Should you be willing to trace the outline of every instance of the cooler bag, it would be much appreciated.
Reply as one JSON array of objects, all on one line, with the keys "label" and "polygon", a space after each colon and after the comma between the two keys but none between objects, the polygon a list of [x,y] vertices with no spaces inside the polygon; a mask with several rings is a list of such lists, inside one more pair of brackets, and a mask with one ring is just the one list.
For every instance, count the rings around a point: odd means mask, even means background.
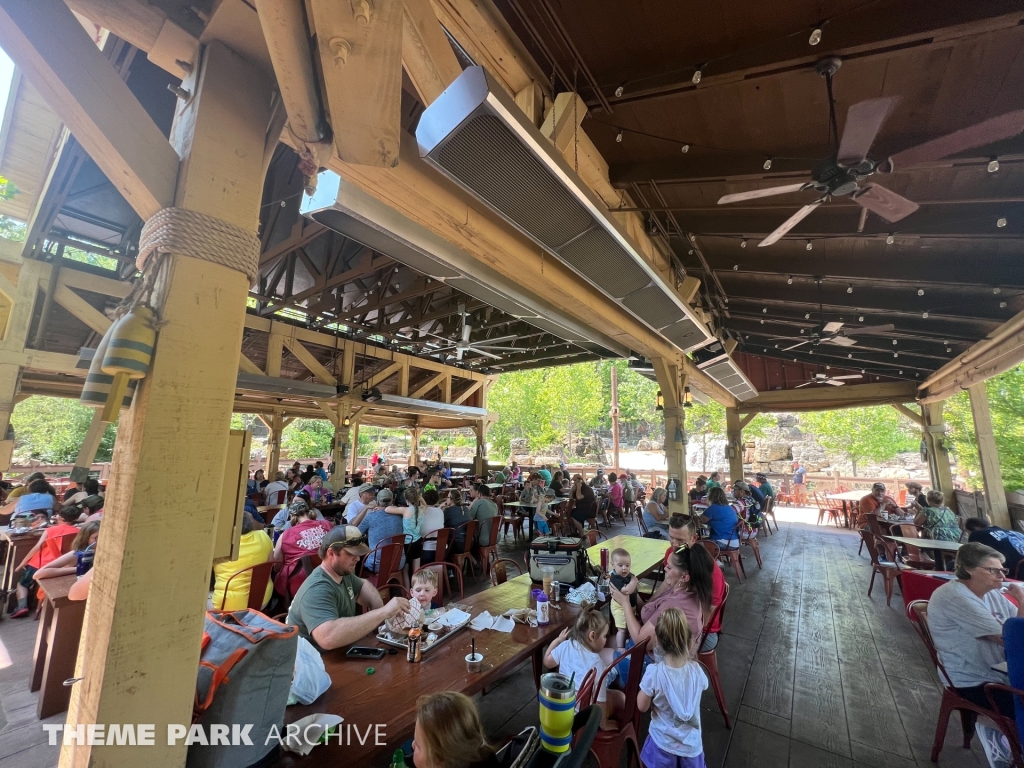
[{"label": "cooler bag", "polygon": [[253,724],[247,735],[252,744],[231,746],[194,744],[189,746],[186,768],[245,768],[257,762],[278,746],[279,740],[267,738],[274,726],[283,734],[285,711],[291,685],[297,649],[298,629],[273,620],[256,611],[244,610],[232,612],[208,611],[206,617],[192,723],[203,725],[208,737],[212,724]]},{"label": "cooler bag", "polygon": [[530,544],[529,559],[529,570],[532,581],[540,583],[542,579],[542,567],[551,565],[554,569],[554,580],[564,584],[578,586],[586,580],[590,569],[589,561],[583,539],[574,537],[541,536],[534,539]]}]

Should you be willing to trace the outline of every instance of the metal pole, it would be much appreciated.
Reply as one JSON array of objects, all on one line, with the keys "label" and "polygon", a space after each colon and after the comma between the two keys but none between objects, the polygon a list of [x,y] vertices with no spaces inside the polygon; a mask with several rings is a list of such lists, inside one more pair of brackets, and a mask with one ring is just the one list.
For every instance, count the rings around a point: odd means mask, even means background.
[{"label": "metal pole", "polygon": [[619,435],[619,412],[617,388],[617,370],[614,363],[611,366],[611,408],[612,430],[613,454],[613,464],[615,471],[619,471],[619,452],[620,448]]}]

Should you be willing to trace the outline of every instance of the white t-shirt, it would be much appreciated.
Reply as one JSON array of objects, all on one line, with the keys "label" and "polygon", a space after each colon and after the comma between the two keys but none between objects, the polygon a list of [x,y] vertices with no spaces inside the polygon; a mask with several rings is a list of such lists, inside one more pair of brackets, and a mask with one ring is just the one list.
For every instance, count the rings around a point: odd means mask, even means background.
[{"label": "white t-shirt", "polygon": [[645,671],[639,688],[652,698],[649,734],[659,748],[674,755],[685,757],[695,757],[703,753],[701,733],[700,714],[701,693],[708,688],[708,679],[700,665],[692,661],[679,668],[668,667],[664,662],[649,665]]},{"label": "white t-shirt", "polygon": [[1015,606],[997,590],[990,591],[981,599],[964,584],[954,580],[942,585],[932,594],[928,604],[928,626],[940,660],[955,687],[973,687],[989,682],[1006,683],[1006,676],[991,669],[992,665],[1006,661],[1003,646],[980,638],[987,636],[1001,636],[1006,619],[1018,615]]},{"label": "white t-shirt", "polygon": [[[287,492],[288,488],[288,484],[282,481],[271,481],[264,489],[264,494],[266,499],[270,499],[275,498],[275,494],[280,491],[284,491]],[[276,501],[276,503],[283,503],[284,496],[280,501]]]},{"label": "white t-shirt", "polygon": [[342,499],[342,503],[346,504],[346,505],[359,498],[359,488],[362,486],[354,486],[345,493]]},{"label": "white t-shirt", "polygon": [[421,537],[424,537],[423,550],[436,550],[436,538],[426,539],[427,534],[444,527],[444,513],[440,508],[432,506],[427,506],[421,511],[419,519],[419,528]]},{"label": "white t-shirt", "polygon": [[345,518],[351,522],[370,505],[364,504],[358,497],[349,503],[345,508]]},{"label": "white t-shirt", "polygon": [[[605,671],[605,667],[599,655],[571,638],[557,645],[550,653],[558,665],[559,673],[568,677],[573,677],[576,685],[581,683],[589,670],[593,669],[595,673],[595,686],[597,681]],[[596,701],[602,703],[607,700],[607,677],[597,694]]]}]

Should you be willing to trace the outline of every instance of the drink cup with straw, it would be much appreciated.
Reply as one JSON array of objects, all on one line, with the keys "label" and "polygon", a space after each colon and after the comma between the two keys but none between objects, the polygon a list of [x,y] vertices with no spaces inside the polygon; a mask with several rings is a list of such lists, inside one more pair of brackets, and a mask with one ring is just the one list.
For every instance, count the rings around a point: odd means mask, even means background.
[{"label": "drink cup with straw", "polygon": [[475,647],[475,637],[471,641],[471,654],[466,656],[466,660],[467,672],[472,673],[477,673],[481,671],[483,658],[482,654],[477,654]]}]

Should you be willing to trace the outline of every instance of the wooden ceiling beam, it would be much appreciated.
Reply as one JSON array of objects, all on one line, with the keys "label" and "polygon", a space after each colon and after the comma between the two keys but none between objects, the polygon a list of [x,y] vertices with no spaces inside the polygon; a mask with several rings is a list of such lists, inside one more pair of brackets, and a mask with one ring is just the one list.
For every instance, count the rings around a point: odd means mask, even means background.
[{"label": "wooden ceiling beam", "polygon": [[402,301],[432,293],[444,288],[444,284],[427,278],[417,280],[414,287],[380,299],[371,301],[363,305],[351,307],[340,314],[335,318],[336,322],[344,322],[348,319],[352,318],[399,303]]},{"label": "wooden ceiling beam", "polygon": [[102,54],[63,0],[0,0],[0,45],[25,73],[108,178],[141,218],[147,219],[163,208],[174,205],[179,163],[178,154],[111,64]]},{"label": "wooden ceiling beam", "polygon": [[402,64],[423,104],[429,105],[461,74],[462,69],[429,0],[405,0],[402,33]]}]

